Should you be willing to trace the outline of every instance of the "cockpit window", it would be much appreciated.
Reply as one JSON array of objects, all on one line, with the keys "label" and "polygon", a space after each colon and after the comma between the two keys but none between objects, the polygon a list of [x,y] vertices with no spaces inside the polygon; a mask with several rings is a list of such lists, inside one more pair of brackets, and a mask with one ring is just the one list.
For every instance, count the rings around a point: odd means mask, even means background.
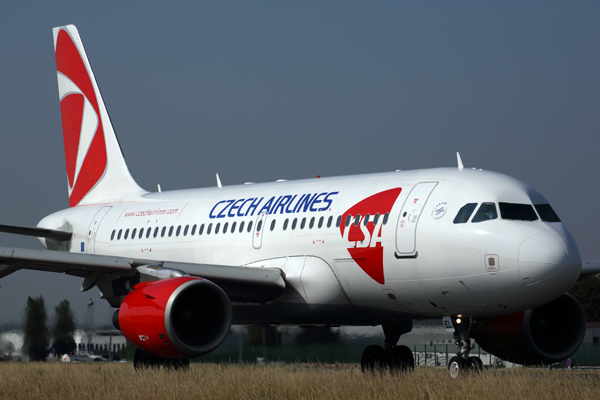
[{"label": "cockpit window", "polygon": [[494,202],[486,202],[482,203],[471,222],[475,223],[480,222],[496,219],[498,215],[497,214],[497,210]]},{"label": "cockpit window", "polygon": [[546,222],[561,222],[558,216],[549,204],[536,204],[535,207],[542,220]]},{"label": "cockpit window", "polygon": [[500,202],[499,206],[502,219],[514,220],[529,221],[534,221],[539,220],[534,210],[532,205],[528,204],[504,203]]},{"label": "cockpit window", "polygon": [[466,223],[472,214],[475,209],[477,205],[477,203],[469,203],[461,207],[453,222],[456,224],[462,223]]}]

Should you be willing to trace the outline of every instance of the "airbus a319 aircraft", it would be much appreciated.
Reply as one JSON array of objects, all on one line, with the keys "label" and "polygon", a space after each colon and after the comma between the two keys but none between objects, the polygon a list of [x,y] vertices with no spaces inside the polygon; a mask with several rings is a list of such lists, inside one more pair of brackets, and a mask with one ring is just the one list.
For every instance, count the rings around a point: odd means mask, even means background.
[{"label": "airbus a319 aircraft", "polygon": [[83,277],[82,292],[97,286],[103,297],[116,309],[112,322],[137,349],[134,366],[186,366],[190,358],[208,354],[222,343],[233,324],[272,325],[383,326],[385,345],[366,347],[360,363],[365,371],[378,368],[407,369],[415,366],[411,349],[398,343],[402,335],[412,330],[412,319],[438,318],[454,331],[459,351],[448,364],[452,376],[483,368],[480,358],[470,356],[474,338],[483,349],[502,358],[524,364],[557,362],[571,355],[581,343],[586,329],[582,306],[566,292],[579,277],[582,264],[576,242],[544,197],[529,185],[499,173],[464,168],[458,156],[458,168],[443,168],[229,186],[218,185],[212,188],[151,192],[139,188],[128,170],[76,27],[71,24],[53,29],[70,207],[42,218],[37,227],[2,226],[0,231],[36,236],[47,250],[0,248],[0,278],[23,268],[64,273]]}]

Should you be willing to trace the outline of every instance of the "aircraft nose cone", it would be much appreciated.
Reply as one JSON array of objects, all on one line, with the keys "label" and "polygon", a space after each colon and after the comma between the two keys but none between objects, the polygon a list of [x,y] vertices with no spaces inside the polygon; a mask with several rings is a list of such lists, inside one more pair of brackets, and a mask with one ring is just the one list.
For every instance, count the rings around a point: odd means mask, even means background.
[{"label": "aircraft nose cone", "polygon": [[576,280],[579,275],[581,264],[581,260],[578,248],[574,240],[568,236],[561,238],[556,231],[544,231],[533,235],[523,241],[520,246],[518,256],[519,271],[526,286],[533,288],[537,286],[544,291],[555,290],[558,295],[568,290]]}]

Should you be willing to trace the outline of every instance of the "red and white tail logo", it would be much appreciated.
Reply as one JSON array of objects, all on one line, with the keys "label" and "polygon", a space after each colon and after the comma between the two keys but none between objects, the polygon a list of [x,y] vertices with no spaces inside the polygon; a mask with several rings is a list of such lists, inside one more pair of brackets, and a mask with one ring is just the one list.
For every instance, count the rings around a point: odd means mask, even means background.
[{"label": "red and white tail logo", "polygon": [[[124,194],[141,191],[128,172],[94,77],[77,30],[72,24],[54,29],[55,52],[62,121],[70,207],[84,203],[103,201],[118,194]],[[106,184],[100,185],[107,175],[108,167],[110,163],[119,165],[116,172],[123,177],[111,176]],[[90,196],[92,191],[96,192],[96,196]]]}]

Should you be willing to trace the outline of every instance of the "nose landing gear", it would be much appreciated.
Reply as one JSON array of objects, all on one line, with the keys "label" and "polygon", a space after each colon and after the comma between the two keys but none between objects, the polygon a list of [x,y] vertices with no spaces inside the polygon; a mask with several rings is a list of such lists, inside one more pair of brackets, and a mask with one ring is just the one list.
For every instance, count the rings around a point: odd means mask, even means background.
[{"label": "nose landing gear", "polygon": [[455,330],[454,335],[455,342],[458,346],[457,356],[452,357],[448,363],[448,369],[452,378],[457,378],[467,372],[481,372],[483,369],[483,361],[478,357],[470,357],[469,354],[473,347],[473,343],[469,336],[472,329],[477,327],[478,323],[476,320],[457,318],[453,317],[452,322]]},{"label": "nose landing gear", "polygon": [[412,331],[412,320],[401,320],[399,321],[390,321],[382,324],[385,337],[385,349],[378,345],[370,345],[365,349],[361,358],[361,368],[363,372],[367,372],[380,371],[386,369],[393,371],[412,371],[414,368],[414,358],[411,350],[406,346],[396,346],[401,335]]}]

